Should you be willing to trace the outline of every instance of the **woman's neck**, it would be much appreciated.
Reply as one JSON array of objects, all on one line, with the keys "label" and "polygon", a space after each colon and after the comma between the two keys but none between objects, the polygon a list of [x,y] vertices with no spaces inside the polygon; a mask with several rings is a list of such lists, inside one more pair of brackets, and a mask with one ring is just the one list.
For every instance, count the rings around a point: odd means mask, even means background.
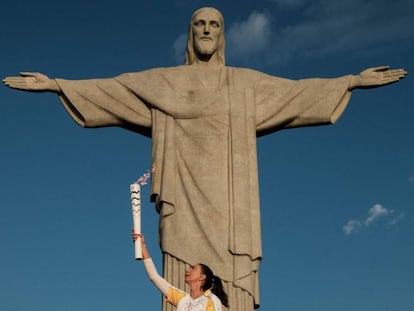
[{"label": "woman's neck", "polygon": [[190,292],[190,294],[191,298],[195,299],[198,298],[203,295],[205,291],[197,284],[198,285],[191,285]]}]

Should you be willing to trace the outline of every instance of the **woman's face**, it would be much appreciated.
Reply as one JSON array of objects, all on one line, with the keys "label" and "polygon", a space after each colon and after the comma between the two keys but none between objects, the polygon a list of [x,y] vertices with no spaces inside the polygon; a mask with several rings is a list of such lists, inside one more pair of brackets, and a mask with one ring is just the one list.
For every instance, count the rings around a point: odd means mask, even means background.
[{"label": "woman's face", "polygon": [[186,270],[185,275],[185,282],[188,284],[199,281],[203,281],[206,277],[203,273],[200,265],[199,264],[195,264],[197,265],[191,266]]}]

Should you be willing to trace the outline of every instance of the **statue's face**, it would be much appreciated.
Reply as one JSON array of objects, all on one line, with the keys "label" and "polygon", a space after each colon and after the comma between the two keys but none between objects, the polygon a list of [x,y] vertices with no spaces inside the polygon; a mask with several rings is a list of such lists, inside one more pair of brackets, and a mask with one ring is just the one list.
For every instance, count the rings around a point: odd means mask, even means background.
[{"label": "statue's face", "polygon": [[222,34],[222,27],[219,16],[215,10],[207,9],[200,12],[195,16],[193,18],[192,23],[193,39],[195,52],[200,56],[204,57],[208,57],[212,55],[217,51],[219,44],[219,39]]}]

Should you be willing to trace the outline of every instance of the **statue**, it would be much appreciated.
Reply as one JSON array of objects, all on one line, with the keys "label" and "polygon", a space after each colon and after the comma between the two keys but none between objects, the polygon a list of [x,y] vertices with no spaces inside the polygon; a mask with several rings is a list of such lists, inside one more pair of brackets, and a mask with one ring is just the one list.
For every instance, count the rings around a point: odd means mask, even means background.
[{"label": "statue", "polygon": [[253,70],[225,66],[224,47],[224,22],[221,13],[213,8],[202,8],[193,13],[189,29],[187,49],[184,66],[151,69],[141,72],[122,74],[113,78],[80,80],[51,79],[42,74],[24,72],[18,77],[7,77],[2,81],[9,87],[26,91],[56,93],[71,117],[82,127],[118,126],[152,138],[153,175],[151,197],[160,215],[159,229],[160,243],[164,258],[164,277],[177,287],[184,288],[183,272],[187,264],[203,262],[209,265],[224,282],[231,310],[249,311],[259,306],[258,270],[262,255],[261,248],[260,217],[256,144],[256,137],[273,133],[284,129],[334,123],[344,111],[353,89],[378,87],[399,81],[408,74],[402,69],[391,70],[386,66],[367,69],[356,76],[349,75],[333,79],[306,79],[296,81],[272,76]]}]

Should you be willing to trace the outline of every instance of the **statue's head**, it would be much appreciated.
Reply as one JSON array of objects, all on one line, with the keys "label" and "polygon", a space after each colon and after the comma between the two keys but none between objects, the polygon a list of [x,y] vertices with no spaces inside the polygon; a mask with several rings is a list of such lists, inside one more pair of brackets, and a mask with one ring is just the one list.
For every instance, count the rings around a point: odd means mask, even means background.
[{"label": "statue's head", "polygon": [[213,60],[224,66],[225,62],[224,20],[224,19],[221,13],[217,9],[210,7],[205,7],[195,11],[192,16],[189,28],[186,54],[185,61],[185,65],[190,65],[199,60],[206,61]]}]

